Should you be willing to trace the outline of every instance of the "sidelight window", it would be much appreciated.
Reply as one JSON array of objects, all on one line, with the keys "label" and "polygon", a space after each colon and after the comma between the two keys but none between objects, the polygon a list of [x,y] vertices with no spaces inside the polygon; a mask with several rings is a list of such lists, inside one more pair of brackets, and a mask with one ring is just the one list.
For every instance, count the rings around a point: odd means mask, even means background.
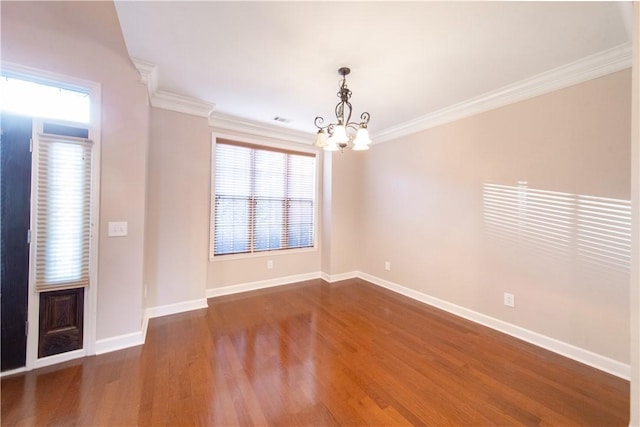
[{"label": "sidelight window", "polygon": [[41,289],[57,287],[87,286],[89,282],[89,267],[91,224],[92,154],[92,142],[88,139],[55,135],[39,135],[37,158],[38,165],[36,221],[37,227],[36,240],[36,288]]}]

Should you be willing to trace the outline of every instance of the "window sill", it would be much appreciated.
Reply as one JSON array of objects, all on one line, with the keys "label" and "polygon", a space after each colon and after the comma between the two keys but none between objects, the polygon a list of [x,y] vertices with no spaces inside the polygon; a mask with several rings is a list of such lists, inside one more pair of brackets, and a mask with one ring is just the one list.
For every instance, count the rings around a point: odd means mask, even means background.
[{"label": "window sill", "polygon": [[307,253],[317,252],[318,248],[317,245],[313,247],[294,249],[270,251],[265,251],[250,253],[209,256],[209,262],[220,262],[246,259],[270,257],[292,255]]}]

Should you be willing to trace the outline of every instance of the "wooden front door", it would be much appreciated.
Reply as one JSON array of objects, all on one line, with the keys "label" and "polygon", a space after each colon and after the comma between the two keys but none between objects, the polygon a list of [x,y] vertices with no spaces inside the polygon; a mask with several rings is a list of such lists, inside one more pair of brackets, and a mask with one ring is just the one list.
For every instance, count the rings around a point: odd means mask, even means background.
[{"label": "wooden front door", "polygon": [[30,224],[31,167],[31,153],[30,146],[33,121],[29,118],[2,113],[0,117],[0,189],[1,199],[0,206],[1,242],[0,246],[1,284],[1,371],[24,367],[26,360],[28,286],[29,274],[29,248],[28,235]]},{"label": "wooden front door", "polygon": [[[39,296],[39,318],[38,357],[40,358],[75,350],[83,348],[84,291],[82,287],[51,291],[41,290]],[[44,122],[43,127],[43,133],[49,135],[66,136],[78,138],[87,138],[89,131],[85,128],[74,127]]]},{"label": "wooden front door", "polygon": [[40,293],[40,314],[38,356],[40,358],[74,350],[81,349],[83,344],[83,324],[84,288],[70,289]]}]

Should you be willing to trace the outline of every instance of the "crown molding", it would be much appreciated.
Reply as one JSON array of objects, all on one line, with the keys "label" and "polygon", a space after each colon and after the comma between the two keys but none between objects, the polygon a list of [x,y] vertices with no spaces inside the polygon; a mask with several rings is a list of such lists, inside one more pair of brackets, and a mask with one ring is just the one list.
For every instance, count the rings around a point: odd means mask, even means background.
[{"label": "crown molding", "polygon": [[632,60],[631,43],[628,42],[534,76],[467,100],[436,111],[375,133],[372,137],[376,143],[381,143],[490,110],[518,102],[577,84],[631,67]]},{"label": "crown molding", "polygon": [[157,91],[154,95],[150,97],[151,105],[154,107],[201,117],[208,119],[215,107],[215,104],[189,97],[184,96],[169,92],[163,91]]},{"label": "crown molding", "polygon": [[156,64],[138,58],[130,57],[133,63],[140,75],[140,82],[147,86],[150,102],[153,107],[160,108],[201,117],[208,118],[215,107],[215,104],[209,102],[164,91],[158,89],[158,68]]},{"label": "crown molding", "polygon": [[[374,144],[381,143],[467,117],[518,102],[577,84],[631,67],[632,58],[631,43],[628,42],[581,59],[472,98],[375,133],[372,137]],[[313,140],[314,134],[217,112],[213,112],[216,104],[164,91],[158,89],[158,65],[136,58],[130,57],[141,76],[140,81],[147,86],[151,106],[207,118],[210,126],[218,129],[239,132],[309,145]]]},{"label": "crown molding", "polygon": [[272,125],[222,113],[214,112],[209,119],[209,125],[215,129],[239,132],[251,135],[266,137],[309,145],[314,141],[315,134],[308,132]]},{"label": "crown molding", "polygon": [[140,76],[140,82],[147,86],[150,102],[153,107],[160,108],[207,118],[210,126],[216,129],[227,131],[232,131],[309,145],[314,140],[314,134],[306,132],[263,123],[222,113],[214,113],[215,104],[205,101],[169,92],[158,89],[158,68],[156,64],[138,58],[130,57]]},{"label": "crown molding", "polygon": [[157,82],[158,76],[157,66],[154,64],[135,57],[131,57],[132,62],[138,71],[140,75],[140,82],[146,85],[148,90],[149,95],[150,99],[157,91]]}]

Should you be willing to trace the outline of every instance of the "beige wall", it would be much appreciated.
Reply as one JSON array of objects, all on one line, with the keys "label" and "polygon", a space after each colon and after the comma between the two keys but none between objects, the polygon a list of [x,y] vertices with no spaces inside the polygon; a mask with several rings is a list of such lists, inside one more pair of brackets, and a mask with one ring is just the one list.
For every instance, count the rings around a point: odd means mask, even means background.
[{"label": "beige wall", "polygon": [[[361,271],[441,299],[629,364],[629,273],[616,273],[605,265],[590,265],[576,255],[575,238],[566,251],[517,239],[510,239],[488,228],[484,213],[483,184],[490,183],[517,187],[519,181],[526,181],[529,188],[551,191],[630,200],[630,72],[626,70],[558,91],[411,135],[392,142],[376,145],[363,158],[361,220]],[[515,293],[516,308],[503,306],[503,292]],[[384,261],[391,262],[391,271],[384,271]]]},{"label": "beige wall", "polygon": [[322,272],[330,276],[353,272],[358,270],[360,233],[359,221],[360,217],[361,178],[360,167],[364,153],[345,150],[344,153],[336,152],[324,152],[323,183],[323,202],[322,233],[323,239],[321,243],[322,253]]},{"label": "beige wall", "polygon": [[[228,139],[259,143],[283,145],[294,149],[300,146],[269,138],[258,137],[237,132],[209,128],[207,119],[152,107],[150,123],[148,211],[145,270],[147,289],[146,307],[154,307],[205,298],[206,290],[229,286],[316,273],[320,272],[320,249],[303,250],[292,253],[268,253],[251,256],[227,256],[209,260],[210,190],[212,181],[211,170],[211,154],[212,140],[217,133]],[[268,269],[267,263],[271,259],[274,268]]]},{"label": "beige wall", "polygon": [[198,117],[151,107],[150,128],[148,194],[148,209],[145,274],[147,289],[146,306],[154,307],[205,298],[207,275],[207,264],[209,209],[211,129],[206,118]]},{"label": "beige wall", "polygon": [[[139,76],[128,57],[113,3],[106,2],[2,2],[2,60],[22,65],[100,83],[102,87],[102,118],[99,258],[97,312],[97,339],[138,332],[142,321],[142,291],[146,172],[146,156],[148,136],[148,102],[145,88],[139,82]],[[128,237],[106,238],[107,221],[128,221]]]},{"label": "beige wall", "polygon": [[321,181],[320,193],[322,196],[322,203],[320,207],[320,248],[321,252],[320,269],[328,274],[331,268],[331,235],[332,207],[332,162],[333,156],[324,152],[320,155],[321,161],[320,169],[321,173]]}]

